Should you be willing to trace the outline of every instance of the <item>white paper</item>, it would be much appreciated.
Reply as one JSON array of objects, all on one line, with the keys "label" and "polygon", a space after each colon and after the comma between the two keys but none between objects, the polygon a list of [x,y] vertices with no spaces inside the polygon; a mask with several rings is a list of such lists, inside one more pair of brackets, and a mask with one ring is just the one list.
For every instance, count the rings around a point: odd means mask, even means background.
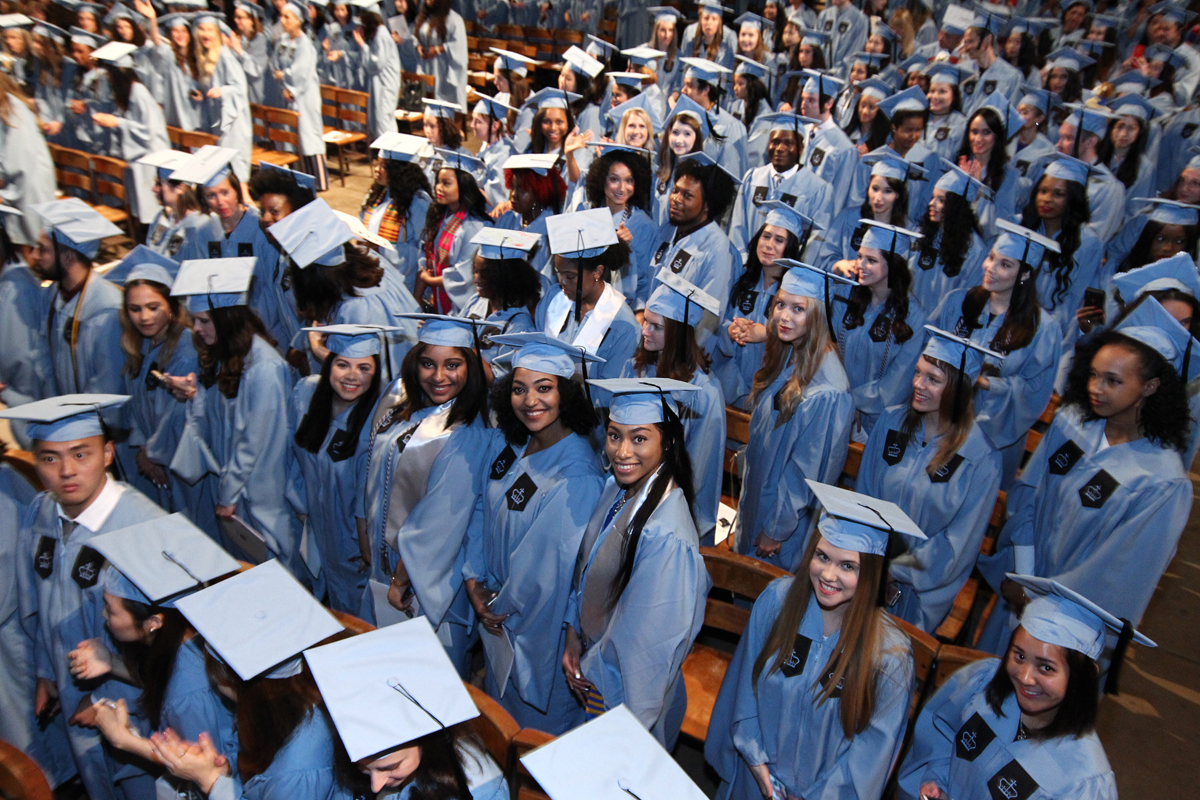
[{"label": "white paper", "polygon": [[732,535],[737,514],[736,510],[724,503],[719,503],[714,539],[714,545],[719,545]]},{"label": "white paper", "polygon": [[388,601],[389,585],[370,578],[369,585],[374,607],[377,627],[381,628],[406,621],[411,618],[402,611],[392,606]]},{"label": "white paper", "polygon": [[396,33],[403,39],[409,37],[410,33],[406,18],[399,14],[388,19],[387,24],[389,31]]},{"label": "white paper", "polygon": [[498,685],[500,696],[503,697],[508,681],[514,659],[514,652],[506,629],[502,625],[500,635],[494,635],[486,629],[482,630],[480,635],[488,662]]},{"label": "white paper", "polygon": [[235,514],[229,519],[217,517],[218,526],[223,536],[237,547],[244,559],[255,565],[264,563],[270,556],[265,538]]}]

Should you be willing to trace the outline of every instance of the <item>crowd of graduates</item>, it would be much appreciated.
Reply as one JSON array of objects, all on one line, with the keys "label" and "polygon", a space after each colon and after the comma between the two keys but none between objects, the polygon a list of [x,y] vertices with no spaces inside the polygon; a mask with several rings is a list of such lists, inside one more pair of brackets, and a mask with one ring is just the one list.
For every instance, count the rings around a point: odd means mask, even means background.
[{"label": "crowd of graduates", "polygon": [[[551,798],[703,796],[670,759],[689,704],[682,665],[702,629],[711,581],[700,547],[719,545],[787,572],[756,598],[716,699],[703,749],[726,799],[880,798],[889,782],[905,800],[1116,798],[1095,718],[1130,643],[1155,644],[1136,630],[1190,516],[1189,468],[1200,444],[1200,53],[1187,4],[1050,0],[967,6],[936,0],[832,0],[646,7],[637,1],[425,0],[131,1],[0,2],[0,411],[41,486],[0,464],[0,736],[33,757],[55,787],[77,786],[92,800],[149,800],[157,796],[321,800],[363,795],[498,800],[510,787],[471,729],[473,680],[517,722],[557,737],[527,763]],[[903,753],[916,667],[902,622],[934,635],[970,579],[997,596],[975,645],[993,655],[959,671],[923,705]],[[321,85],[364,91],[372,184],[357,210],[331,208]],[[90,194],[57,179],[50,146],[121,159],[130,220],[122,232]],[[551,63],[516,46],[469,53],[468,37],[515,24],[585,33]],[[298,113],[290,169],[257,160],[251,103]],[[415,135],[400,104],[404,71],[433,76]],[[1008,513],[988,555],[980,552],[1001,489]],[[209,134],[217,143],[174,150],[167,128]],[[468,59],[485,56],[487,89],[468,92]],[[746,442],[731,439],[726,413],[748,416]],[[1049,407],[1058,408],[1034,449],[1026,437]],[[378,629],[350,636],[350,616]]]}]

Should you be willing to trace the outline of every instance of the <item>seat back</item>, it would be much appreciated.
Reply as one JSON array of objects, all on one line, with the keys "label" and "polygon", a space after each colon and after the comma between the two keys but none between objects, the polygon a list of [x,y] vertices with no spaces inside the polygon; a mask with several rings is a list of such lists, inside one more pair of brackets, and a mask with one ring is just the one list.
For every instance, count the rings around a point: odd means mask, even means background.
[{"label": "seat back", "polygon": [[936,639],[921,629],[897,617],[891,616],[891,621],[907,634],[911,642],[914,664],[915,687],[910,701],[909,712],[910,721],[914,716],[932,684],[937,662],[940,645]]},{"label": "seat back", "polygon": [[250,103],[250,107],[254,140],[259,141],[266,140],[268,137],[267,131],[268,127],[266,116],[266,106],[259,104]]},{"label": "seat back", "polygon": [[20,750],[4,741],[0,741],[0,795],[8,800],[53,800],[53,793],[46,778],[34,761],[27,756]]},{"label": "seat back", "polygon": [[848,447],[846,459],[843,467],[842,474],[839,480],[839,485],[845,485],[846,481],[853,482],[857,477],[861,464],[862,457],[865,449],[864,444],[857,442],[850,442]]},{"label": "seat back", "polygon": [[299,145],[298,126],[299,112],[268,107],[265,110],[265,119],[267,126],[267,139],[273,144],[286,144],[298,149]]},{"label": "seat back", "polygon": [[933,685],[933,690],[939,688],[959,669],[977,661],[995,657],[989,653],[965,647],[953,645],[942,645],[939,651]]},{"label": "seat back", "polygon": [[98,202],[102,202],[107,198],[118,201],[121,207],[125,208],[126,198],[126,193],[124,181],[124,173],[127,166],[125,161],[105,156],[93,155],[91,160],[94,182],[94,187]]},{"label": "seat back", "polygon": [[353,123],[363,126],[367,125],[370,100],[369,93],[346,89],[337,89],[338,112],[337,116],[340,121]]},{"label": "seat back", "polygon": [[720,590],[716,598],[710,595],[706,602],[704,626],[740,636],[749,620],[750,610],[720,596],[727,592],[735,597],[754,601],[773,580],[790,575],[785,570],[762,561],[720,548],[701,547],[700,550],[712,581],[714,590]]},{"label": "seat back", "polygon": [[327,122],[333,122],[337,120],[339,116],[338,99],[337,100],[338,88],[330,85],[320,84],[320,90],[322,105],[322,116]]},{"label": "seat back", "polygon": [[[722,501],[732,507],[736,508],[740,492],[740,480],[736,473],[736,451],[749,442],[749,427],[751,415],[745,411],[726,405],[726,433],[727,443],[724,458],[724,481],[729,491],[723,494]],[[735,447],[730,447],[730,443],[734,443]]]},{"label": "seat back", "polygon": [[481,715],[470,721],[471,727],[483,742],[487,750],[506,776],[510,773],[510,762],[512,747],[512,741],[520,729],[519,725],[503,707],[481,690],[469,684],[464,684]]},{"label": "seat back", "polygon": [[56,171],[56,181],[59,188],[70,188],[77,189],[85,193],[89,199],[94,200],[94,192],[91,175],[91,162],[87,153],[49,143],[47,143]]}]

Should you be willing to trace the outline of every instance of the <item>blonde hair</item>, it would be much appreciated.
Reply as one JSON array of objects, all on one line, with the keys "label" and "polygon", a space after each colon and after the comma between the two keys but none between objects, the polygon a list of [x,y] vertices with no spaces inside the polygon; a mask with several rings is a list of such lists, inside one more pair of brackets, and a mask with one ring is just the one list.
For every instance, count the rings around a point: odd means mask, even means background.
[{"label": "blonde hair", "polygon": [[217,65],[222,47],[221,31],[214,23],[203,23],[203,26],[212,26],[216,31],[216,44],[210,48],[204,46],[197,37],[193,37],[196,53],[196,73],[195,78],[199,80],[207,80],[211,78]]},{"label": "blonde hair", "polygon": [[912,55],[915,43],[916,27],[914,19],[910,11],[904,8],[898,8],[892,15],[889,21],[889,27],[898,34],[900,41],[898,52],[898,60],[906,59]]},{"label": "blonde hair", "polygon": [[627,144],[625,134],[627,122],[632,115],[639,116],[646,126],[648,133],[648,138],[645,148],[654,151],[654,126],[648,113],[643,108],[630,108],[622,117],[616,134],[615,141],[620,144]]},{"label": "blonde hair", "polygon": [[771,386],[789,361],[792,365],[792,374],[779,393],[780,409],[780,422],[788,422],[802,400],[807,387],[811,382],[827,354],[836,352],[833,347],[824,306],[819,300],[808,297],[806,311],[806,331],[802,340],[790,345],[781,341],[778,335],[778,320],[773,310],[767,325],[767,337],[762,365],[755,374],[748,404],[753,407],[760,394]]}]

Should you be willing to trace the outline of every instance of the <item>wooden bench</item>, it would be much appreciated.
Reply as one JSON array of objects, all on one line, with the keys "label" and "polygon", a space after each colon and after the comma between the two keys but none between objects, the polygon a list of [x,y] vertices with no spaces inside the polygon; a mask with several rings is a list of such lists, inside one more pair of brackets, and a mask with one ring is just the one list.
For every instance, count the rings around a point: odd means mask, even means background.
[{"label": "wooden bench", "polygon": [[[124,173],[126,162],[101,156],[93,156],[85,152],[47,143],[56,170],[56,182],[60,190],[66,188],[75,189],[87,196],[80,198],[107,220],[118,226],[124,226],[127,234],[132,238],[132,232],[129,228],[130,219],[125,198]],[[120,203],[120,207],[106,205],[100,202],[103,197]]]},{"label": "wooden bench", "polygon": [[[299,150],[298,123],[299,116],[298,112],[257,104],[250,104],[254,141],[268,141],[273,147],[252,146],[251,163],[256,166],[263,162],[278,166],[288,166],[300,160]],[[278,145],[285,145],[292,148],[291,152],[274,148]]]},{"label": "wooden bench", "polygon": [[35,762],[17,748],[0,740],[0,795],[7,800],[53,800],[53,793],[45,776]]},{"label": "wooden bench", "polygon": [[210,134],[188,130],[166,125],[169,138],[174,148],[188,152],[194,152],[202,146],[207,145],[216,145],[220,137]]},{"label": "wooden bench", "polygon": [[322,111],[323,119],[353,125],[355,130],[344,124],[324,124],[323,132],[326,145],[335,147],[341,184],[345,186],[346,176],[349,171],[349,162],[344,148],[355,145],[368,139],[365,130],[367,124],[369,104],[369,94],[328,85],[321,85]]},{"label": "wooden bench", "polygon": [[957,671],[961,668],[977,661],[994,657],[992,654],[956,645],[944,644],[939,649],[936,669],[932,688],[935,690],[939,688]]}]

